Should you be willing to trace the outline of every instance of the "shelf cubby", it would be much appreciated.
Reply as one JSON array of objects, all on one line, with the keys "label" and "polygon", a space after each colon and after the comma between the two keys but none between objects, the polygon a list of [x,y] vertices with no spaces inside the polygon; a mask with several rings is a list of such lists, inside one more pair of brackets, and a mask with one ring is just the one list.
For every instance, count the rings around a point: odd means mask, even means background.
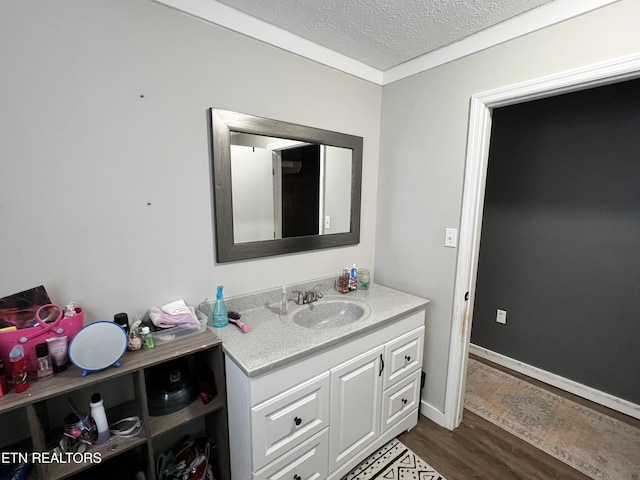
[{"label": "shelf cubby", "polygon": [[[154,451],[154,440],[160,436],[171,436],[173,431],[190,421],[198,421],[202,423],[204,431],[214,442],[215,457],[211,462],[217,466],[216,476],[217,480],[230,480],[227,412],[224,361],[220,339],[208,329],[203,332],[158,345],[154,349],[126,352],[120,360],[120,366],[110,368],[83,376],[81,370],[71,365],[67,370],[46,381],[33,381],[27,391],[19,394],[12,391],[0,399],[0,429],[10,428],[14,423],[27,425],[30,438],[7,445],[0,438],[0,449],[10,451],[50,452],[50,448],[62,434],[61,426],[53,424],[49,410],[66,397],[78,396],[84,398],[92,392],[102,390],[110,393],[117,388],[118,382],[130,382],[125,384],[128,389],[133,391],[133,400],[127,400],[108,409],[107,416],[110,422],[137,415],[143,422],[143,428],[136,436],[125,438],[112,436],[105,444],[88,446],[86,452],[96,454],[101,460],[100,465],[126,454],[135,454],[144,467],[148,479],[156,479],[155,460],[162,451]],[[145,374],[147,369],[182,357],[192,357],[199,363],[206,366],[213,374],[211,388],[215,393],[212,399],[206,404],[199,398],[176,412],[160,416],[150,416],[147,401]],[[42,462],[35,464],[28,478],[52,480],[63,479],[85,471],[90,475],[90,469],[98,467],[90,462]]]}]

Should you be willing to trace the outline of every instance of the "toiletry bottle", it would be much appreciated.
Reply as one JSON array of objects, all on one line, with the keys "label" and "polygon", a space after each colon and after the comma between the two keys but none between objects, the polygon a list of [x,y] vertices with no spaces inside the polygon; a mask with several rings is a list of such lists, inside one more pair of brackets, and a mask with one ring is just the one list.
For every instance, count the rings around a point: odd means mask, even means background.
[{"label": "toiletry bottle", "polygon": [[143,326],[141,330],[141,337],[142,349],[151,349],[155,347],[153,336],[151,335],[150,328],[147,326]]},{"label": "toiletry bottle", "polygon": [[121,312],[123,313],[118,313],[114,315],[114,322],[121,326],[125,331],[128,335],[129,331],[129,321],[127,313]]},{"label": "toiletry bottle", "polygon": [[16,345],[10,350],[9,357],[13,378],[14,386],[16,393],[20,393],[26,391],[29,387],[26,364],[24,354],[24,349],[22,345]]},{"label": "toiletry bottle", "polygon": [[128,347],[127,347],[129,351],[133,351],[140,350],[142,345],[142,340],[139,333],[138,328],[134,329],[131,329],[128,336]]},{"label": "toiletry bottle", "polygon": [[106,441],[110,438],[110,434],[109,427],[104,407],[103,401],[99,393],[94,393],[91,397],[90,408],[91,412],[90,414],[96,424],[98,435],[97,440],[93,443],[100,444]]},{"label": "toiletry bottle", "polygon": [[37,359],[37,376],[38,380],[45,380],[50,378],[54,375],[51,357],[50,357],[47,343],[41,343],[36,345],[35,351]]},{"label": "toiletry bottle", "polygon": [[68,357],[68,340],[67,336],[61,336],[59,337],[52,337],[45,340],[47,342],[52,360],[54,373],[59,373],[67,369]]},{"label": "toiletry bottle", "polygon": [[217,286],[217,292],[216,301],[213,312],[213,320],[212,325],[217,328],[226,326],[229,322],[227,308],[223,296],[223,286]]},{"label": "toiletry bottle", "polygon": [[357,288],[357,273],[356,264],[354,263],[349,273],[350,273],[349,278],[349,290],[356,290]]},{"label": "toiletry bottle", "polygon": [[288,313],[288,301],[286,287],[284,284],[282,287],[281,300],[280,311],[280,315],[287,315]]},{"label": "toiletry bottle", "polygon": [[346,266],[343,270],[341,278],[340,287],[340,291],[341,293],[345,293],[349,291],[349,270]]},{"label": "toiletry bottle", "polygon": [[3,360],[2,356],[0,354],[0,398],[7,394],[9,392],[7,379],[5,374]]}]

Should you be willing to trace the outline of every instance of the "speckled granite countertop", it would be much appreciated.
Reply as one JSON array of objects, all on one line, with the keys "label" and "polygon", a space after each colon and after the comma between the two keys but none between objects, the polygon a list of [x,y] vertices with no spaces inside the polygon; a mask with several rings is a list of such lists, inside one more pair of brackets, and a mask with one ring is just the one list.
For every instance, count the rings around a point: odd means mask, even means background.
[{"label": "speckled granite countertop", "polygon": [[324,296],[319,302],[335,299],[340,300],[352,299],[366,303],[371,311],[368,317],[340,327],[323,329],[311,329],[300,326],[293,322],[293,315],[298,308],[308,308],[308,306],[300,307],[294,301],[289,301],[289,315],[279,316],[281,289],[276,289],[245,296],[226,299],[228,309],[240,312],[245,323],[251,327],[251,332],[245,334],[232,324],[222,328],[213,329],[221,340],[224,352],[250,377],[255,377],[379,327],[401,317],[424,309],[429,302],[428,300],[375,284],[367,290],[359,290],[345,294],[338,293],[333,287],[333,278],[316,281],[290,288],[288,292],[296,288],[308,290],[319,284]]}]

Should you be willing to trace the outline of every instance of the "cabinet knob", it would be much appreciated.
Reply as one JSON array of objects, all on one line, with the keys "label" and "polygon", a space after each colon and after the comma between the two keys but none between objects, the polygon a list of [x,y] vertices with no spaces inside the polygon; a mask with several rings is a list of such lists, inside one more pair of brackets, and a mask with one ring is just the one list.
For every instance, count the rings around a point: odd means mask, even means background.
[{"label": "cabinet knob", "polygon": [[302,419],[298,417],[295,417],[294,419],[294,423],[297,427],[298,426],[302,423]]},{"label": "cabinet knob", "polygon": [[404,398],[402,400],[402,404],[405,405],[407,404],[408,400]]},{"label": "cabinet knob", "polygon": [[411,356],[407,355],[405,357],[406,362],[412,361],[411,360]]},{"label": "cabinet knob", "polygon": [[294,475],[293,479],[296,480],[301,480],[301,477],[299,475],[295,474]]}]

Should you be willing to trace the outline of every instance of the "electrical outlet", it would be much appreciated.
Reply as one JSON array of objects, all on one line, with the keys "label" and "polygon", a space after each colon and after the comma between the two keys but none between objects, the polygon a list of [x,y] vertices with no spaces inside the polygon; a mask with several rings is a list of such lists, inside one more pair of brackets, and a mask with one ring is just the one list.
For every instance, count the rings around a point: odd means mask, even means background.
[{"label": "electrical outlet", "polygon": [[331,216],[327,215],[325,217],[324,225],[325,229],[331,229]]},{"label": "electrical outlet", "polygon": [[506,316],[507,312],[505,310],[497,309],[496,322],[502,324],[506,324]]}]

